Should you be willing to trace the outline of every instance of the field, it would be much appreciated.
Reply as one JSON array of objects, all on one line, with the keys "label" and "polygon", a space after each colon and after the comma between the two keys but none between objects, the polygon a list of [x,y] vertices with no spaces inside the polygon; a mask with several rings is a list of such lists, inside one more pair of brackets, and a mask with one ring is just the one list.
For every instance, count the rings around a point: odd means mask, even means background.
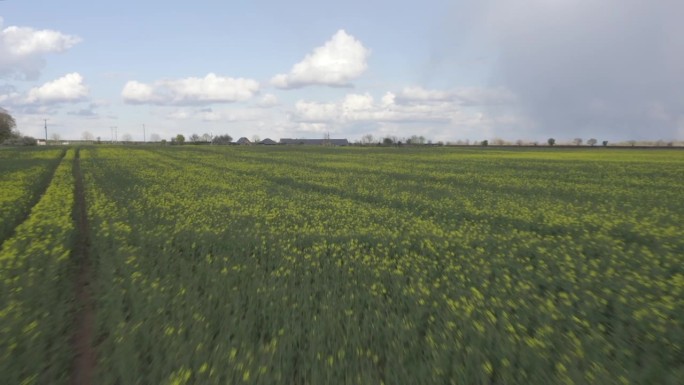
[{"label": "field", "polygon": [[[684,370],[684,150],[432,148],[216,147],[89,147],[54,153],[37,172],[34,163],[16,166],[19,150],[0,150],[0,176],[15,174],[37,183],[15,188],[33,192],[60,161],[40,200],[29,193],[0,204],[20,209],[0,218],[13,229],[0,232],[0,372],[16,384],[67,383],[78,366],[72,335],[85,337],[94,351],[93,384],[570,384],[679,384]],[[81,334],[84,311],[93,313],[92,334]],[[75,213],[83,209],[85,224]],[[82,188],[85,204],[76,198]],[[78,276],[87,273],[89,285]]]}]

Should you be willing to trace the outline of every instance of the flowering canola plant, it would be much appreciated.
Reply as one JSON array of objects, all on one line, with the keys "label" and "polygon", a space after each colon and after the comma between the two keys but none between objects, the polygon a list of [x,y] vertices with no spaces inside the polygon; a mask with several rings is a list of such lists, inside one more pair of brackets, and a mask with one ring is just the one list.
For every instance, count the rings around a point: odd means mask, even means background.
[{"label": "flowering canola plant", "polygon": [[74,153],[72,148],[60,162],[49,185],[36,205],[32,207],[26,220],[16,227],[12,236],[3,243],[0,252],[0,371],[3,384],[68,384],[72,354],[70,344],[73,309],[73,283],[70,256],[74,231],[72,212],[74,205],[74,178],[72,172]]},{"label": "flowering canola plant", "polygon": [[81,149],[94,271],[98,384],[276,384],[424,384],[675,383],[684,376],[684,227],[684,153],[679,151],[563,150],[522,150],[422,148],[212,147],[93,147]]},{"label": "flowering canola plant", "polygon": [[0,243],[11,235],[14,229],[35,203],[47,186],[64,151],[59,149],[23,149],[9,148],[0,150]]}]

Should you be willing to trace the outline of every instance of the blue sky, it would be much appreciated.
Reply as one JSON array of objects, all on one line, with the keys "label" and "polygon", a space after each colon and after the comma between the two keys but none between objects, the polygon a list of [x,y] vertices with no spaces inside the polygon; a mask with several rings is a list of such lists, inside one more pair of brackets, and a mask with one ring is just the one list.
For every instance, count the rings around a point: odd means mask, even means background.
[{"label": "blue sky", "polygon": [[79,139],[87,132],[108,141],[115,126],[120,140],[127,135],[142,141],[142,124],[146,127],[147,138],[209,133],[264,138],[340,136],[355,140],[366,134],[403,138],[416,134],[443,141],[493,139],[544,141],[551,135],[561,140],[595,137],[600,140],[656,139],[684,140],[683,28],[675,16],[684,9],[677,1],[607,0],[598,5],[590,0],[526,0],[512,5],[504,0],[464,1],[351,1],[334,3],[315,1],[221,1],[111,2],[6,0],[0,3],[0,106],[11,112],[23,133],[42,137],[43,119],[48,119],[48,130],[64,138]]}]

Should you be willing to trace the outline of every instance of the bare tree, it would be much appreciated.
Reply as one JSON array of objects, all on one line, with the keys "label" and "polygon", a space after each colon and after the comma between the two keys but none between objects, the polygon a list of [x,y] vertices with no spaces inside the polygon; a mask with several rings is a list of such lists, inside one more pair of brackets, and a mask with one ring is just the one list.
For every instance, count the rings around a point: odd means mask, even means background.
[{"label": "bare tree", "polygon": [[583,141],[582,138],[575,138],[573,141],[574,144],[578,146],[580,146],[581,145]]},{"label": "bare tree", "polygon": [[361,139],[361,144],[365,145],[369,145],[373,143],[374,142],[374,138],[372,134],[365,134],[367,135],[363,135]]},{"label": "bare tree", "polygon": [[82,140],[87,141],[93,141],[94,139],[94,138],[93,134],[88,131],[84,131],[82,134]]},{"label": "bare tree", "polygon": [[154,133],[150,135],[150,141],[153,142],[160,142],[161,140],[161,139],[160,135]]},{"label": "bare tree", "polygon": [[587,141],[587,144],[593,147],[597,142],[597,139],[593,138],[592,138]]},{"label": "bare tree", "polygon": [[133,141],[133,138],[131,134],[127,133],[122,136],[122,141],[125,143],[129,143]]},{"label": "bare tree", "polygon": [[255,143],[259,143],[261,140],[259,136],[260,135],[253,135],[252,138],[252,142]]},{"label": "bare tree", "polygon": [[211,142],[212,138],[212,134],[211,136],[209,133],[205,133],[201,136],[201,140],[205,142]]},{"label": "bare tree", "polygon": [[61,139],[61,135],[57,133],[53,133],[50,135],[50,139],[54,141],[60,141]]}]

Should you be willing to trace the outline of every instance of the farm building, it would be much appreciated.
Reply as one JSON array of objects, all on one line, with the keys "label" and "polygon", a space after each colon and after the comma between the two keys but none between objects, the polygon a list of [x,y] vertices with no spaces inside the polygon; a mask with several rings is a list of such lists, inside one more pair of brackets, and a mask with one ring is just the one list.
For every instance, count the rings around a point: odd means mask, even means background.
[{"label": "farm building", "polygon": [[273,140],[269,138],[267,138],[259,142],[259,144],[266,145],[277,145],[278,143]]},{"label": "farm building", "polygon": [[349,145],[349,141],[346,139],[295,139],[285,138],[280,140],[280,144],[293,145],[324,145],[341,146],[345,146]]},{"label": "farm building", "polygon": [[236,144],[241,145],[248,145],[252,144],[250,140],[245,137],[242,137],[237,140]]}]

